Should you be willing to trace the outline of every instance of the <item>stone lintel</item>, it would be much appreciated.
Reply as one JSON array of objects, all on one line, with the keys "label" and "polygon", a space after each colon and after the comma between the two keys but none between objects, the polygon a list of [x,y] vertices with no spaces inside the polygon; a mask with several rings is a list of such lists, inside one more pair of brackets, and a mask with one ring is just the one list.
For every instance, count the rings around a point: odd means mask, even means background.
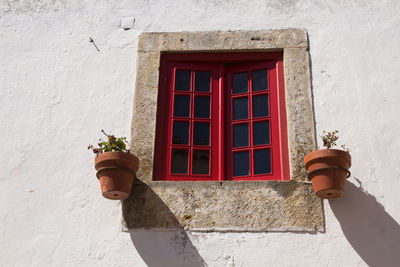
[{"label": "stone lintel", "polygon": [[205,51],[216,50],[221,51],[263,49],[288,48],[307,48],[308,46],[306,31],[299,29],[280,29],[276,30],[254,31],[220,31],[198,32],[180,32],[158,33],[151,32],[149,33],[142,33],[139,38],[138,52],[164,51]]}]

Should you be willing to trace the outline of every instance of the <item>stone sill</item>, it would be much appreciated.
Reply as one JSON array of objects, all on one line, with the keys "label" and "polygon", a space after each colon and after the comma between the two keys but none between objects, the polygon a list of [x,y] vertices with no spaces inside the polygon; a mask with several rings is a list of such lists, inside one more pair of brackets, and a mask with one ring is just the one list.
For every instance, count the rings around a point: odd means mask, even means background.
[{"label": "stone sill", "polygon": [[[230,180],[226,180],[224,181],[150,181],[145,183],[151,187],[168,187],[179,186],[177,187],[184,186],[211,186],[230,187],[234,186],[235,187],[239,186],[243,187],[243,186],[247,187],[268,186],[276,186],[280,184],[311,184],[311,181],[303,182],[298,182],[291,180],[286,181],[268,180],[238,180],[234,181]],[[144,183],[141,181],[136,179],[135,184],[139,185]]]},{"label": "stone sill", "polygon": [[265,231],[275,231],[324,232],[322,213],[320,211],[322,201],[315,197],[312,186],[307,183],[291,181],[286,182],[278,181],[231,181],[227,182],[203,181],[198,182],[178,181],[155,181],[144,183],[138,181],[133,188],[130,198],[124,201],[123,210],[126,228],[131,230],[146,229],[162,229],[166,230],[187,229],[194,231],[252,231],[256,232]]}]

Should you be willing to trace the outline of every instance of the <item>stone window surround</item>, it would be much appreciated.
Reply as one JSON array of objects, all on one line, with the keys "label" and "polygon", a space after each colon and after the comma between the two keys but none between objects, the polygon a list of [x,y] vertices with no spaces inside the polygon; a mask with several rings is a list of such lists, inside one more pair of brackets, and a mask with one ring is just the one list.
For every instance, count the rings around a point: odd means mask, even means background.
[{"label": "stone window surround", "polygon": [[[139,37],[137,67],[137,73],[131,136],[132,152],[140,158],[140,167],[130,197],[123,202],[123,224],[128,230],[147,229],[171,230],[182,228],[194,231],[296,231],[307,232],[324,231],[324,225],[322,201],[315,196],[311,185],[308,180],[303,164],[304,155],[316,148],[311,96],[310,70],[307,33],[302,29],[282,29],[278,30],[252,31],[143,33]],[[267,52],[276,50],[283,51],[285,84],[286,109],[287,113],[290,175],[291,181],[209,181],[205,182],[173,181],[152,181],[153,173],[153,157],[155,140],[160,59],[162,53],[173,52],[187,53],[210,52]]]}]

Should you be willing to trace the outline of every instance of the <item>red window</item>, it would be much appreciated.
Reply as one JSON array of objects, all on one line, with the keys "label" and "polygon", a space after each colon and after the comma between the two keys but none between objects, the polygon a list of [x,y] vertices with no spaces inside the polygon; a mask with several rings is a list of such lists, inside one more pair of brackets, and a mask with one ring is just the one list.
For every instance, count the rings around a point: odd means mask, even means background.
[{"label": "red window", "polygon": [[258,53],[236,54],[219,53],[221,54],[168,54],[162,56],[158,105],[156,141],[154,167],[154,180],[188,180],[192,181],[207,180],[289,180],[289,171],[284,94],[282,53]]}]

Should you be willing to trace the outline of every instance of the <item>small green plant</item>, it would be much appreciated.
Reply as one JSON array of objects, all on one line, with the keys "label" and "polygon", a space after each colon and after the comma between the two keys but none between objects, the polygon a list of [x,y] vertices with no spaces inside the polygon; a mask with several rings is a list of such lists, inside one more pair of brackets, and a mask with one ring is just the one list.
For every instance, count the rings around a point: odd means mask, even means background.
[{"label": "small green plant", "polygon": [[91,150],[97,155],[101,154],[101,153],[113,151],[124,152],[130,153],[128,148],[127,147],[129,144],[125,137],[120,137],[118,138],[113,135],[111,135],[107,134],[102,128],[101,132],[106,136],[107,136],[107,140],[99,139],[98,147],[94,147],[93,145],[89,145],[87,149]]},{"label": "small green plant", "polygon": [[336,131],[329,132],[323,131],[321,136],[320,134],[320,138],[321,137],[323,142],[323,146],[324,146],[328,149],[330,149],[332,147],[336,146],[336,141],[337,141],[339,137],[337,136],[338,132],[338,130],[334,130]]},{"label": "small green plant", "polygon": [[[324,146],[328,149],[332,148],[332,147],[336,146],[336,142],[339,138],[338,133],[340,132],[337,130],[330,132],[323,131],[321,136],[320,134],[320,138],[321,137],[323,142],[323,146]],[[342,149],[348,152],[350,152],[350,151],[344,144],[340,146]]]}]

